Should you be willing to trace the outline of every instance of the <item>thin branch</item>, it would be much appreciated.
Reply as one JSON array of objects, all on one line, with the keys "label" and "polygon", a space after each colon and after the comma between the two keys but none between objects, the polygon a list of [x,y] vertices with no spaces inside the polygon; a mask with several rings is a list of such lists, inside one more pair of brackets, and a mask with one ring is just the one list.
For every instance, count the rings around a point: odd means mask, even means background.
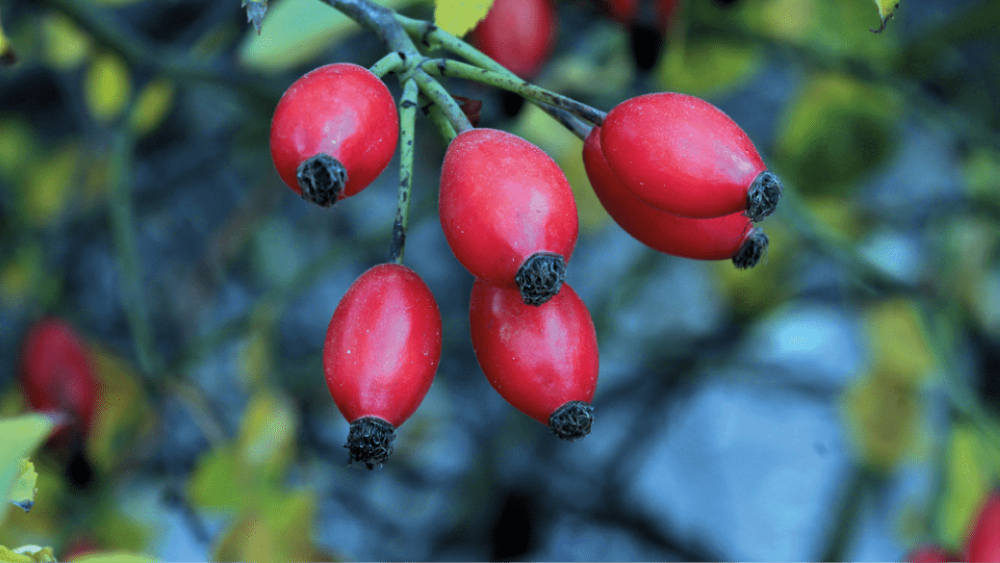
[{"label": "thin branch", "polygon": [[405,82],[402,96],[399,104],[400,122],[400,181],[396,217],[394,223],[389,260],[402,265],[404,255],[410,205],[414,154],[415,120],[419,90],[415,81],[411,79]]}]

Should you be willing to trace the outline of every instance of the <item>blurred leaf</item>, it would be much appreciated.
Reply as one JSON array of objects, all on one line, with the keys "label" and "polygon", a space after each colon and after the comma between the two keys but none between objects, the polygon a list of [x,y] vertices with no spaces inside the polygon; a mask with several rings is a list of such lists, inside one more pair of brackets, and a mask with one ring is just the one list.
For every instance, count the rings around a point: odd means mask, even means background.
[{"label": "blurred leaf", "polygon": [[37,493],[36,483],[38,475],[34,468],[34,465],[26,458],[22,458],[22,463],[19,475],[15,478],[10,497],[11,502],[28,513],[34,505],[35,494]]},{"label": "blurred leaf", "polygon": [[261,31],[262,21],[267,10],[267,0],[243,0],[241,7],[245,8],[247,13],[247,19],[248,23],[252,23],[258,35],[260,35]]},{"label": "blurred leaf", "polygon": [[34,132],[30,125],[20,115],[0,120],[0,178],[12,180],[18,176],[27,168],[27,164],[35,157],[37,143]]},{"label": "blurred leaf", "polygon": [[[90,507],[90,522],[93,540],[99,545],[108,546],[130,552],[141,552],[145,550],[147,539],[152,532],[142,523],[121,511],[118,503],[110,498]],[[79,560],[85,560],[82,555]]]},{"label": "blurred leaf", "polygon": [[[255,30],[249,31],[239,50],[238,57],[240,64],[255,70],[267,72],[281,72],[309,61],[325,50],[343,41],[362,29],[354,21],[331,7],[315,0],[284,0],[270,6],[268,11],[269,27],[258,36]],[[414,3],[419,0],[383,0],[378,4],[397,10]]]},{"label": "blurred leaf", "polygon": [[246,483],[238,462],[236,446],[230,445],[210,450],[201,456],[188,483],[188,496],[193,504],[200,507],[228,512],[236,512],[246,499]]},{"label": "blurred leaf", "polygon": [[38,456],[34,461],[35,469],[37,473],[35,503],[30,512],[14,509],[7,512],[6,518],[0,526],[0,545],[21,545],[28,543],[46,545],[63,529],[67,503],[67,484],[64,473],[64,467],[54,460]]},{"label": "blurred leaf", "polygon": [[55,562],[56,560],[52,549],[48,547],[42,547],[33,545],[29,545],[13,550],[0,546],[0,563],[14,563]]},{"label": "blurred leaf", "polygon": [[212,557],[213,561],[299,561],[314,560],[318,552],[311,542],[315,515],[315,501],[312,491],[301,491],[293,493],[273,494],[258,505],[248,509],[218,540]]},{"label": "blurred leaf", "polygon": [[757,49],[749,46],[714,40],[695,40],[672,45],[661,59],[655,73],[659,87],[665,91],[682,92],[696,96],[705,97],[736,87],[739,83],[747,81],[759,69],[761,57]]},{"label": "blurred leaf", "polygon": [[283,477],[294,456],[294,447],[298,424],[297,413],[289,400],[275,391],[266,389],[256,393],[250,402],[243,416],[237,444],[240,463],[246,467],[247,474],[254,476],[254,480],[277,481]]},{"label": "blurred leaf", "polygon": [[976,147],[964,161],[962,168],[966,188],[969,194],[975,197],[981,198],[996,206],[1000,206],[1000,152],[985,148]]},{"label": "blurred leaf", "polygon": [[876,369],[854,380],[844,394],[842,406],[850,436],[858,452],[859,459],[867,466],[877,471],[891,472],[916,443],[921,412],[916,382],[885,368]]},{"label": "blurred leaf", "polygon": [[869,346],[872,356],[874,369],[890,373],[914,383],[920,383],[934,366],[934,358],[925,335],[925,331],[915,304],[904,299],[893,299],[878,303],[868,308],[864,313]]},{"label": "blurred leaf", "polygon": [[540,148],[556,161],[567,177],[575,197],[581,230],[591,232],[601,229],[610,219],[591,188],[582,159],[582,141],[564,127],[556,123],[550,116],[533,104],[527,104],[520,113],[517,121],[511,128],[511,132],[522,137]]},{"label": "blurred leaf", "polygon": [[[30,414],[19,417],[0,421],[0,499],[10,499],[15,486],[22,475],[24,468],[23,460],[33,452],[52,431],[56,419],[50,415],[40,414]],[[0,523],[2,523],[10,503],[5,501],[0,504]]]},{"label": "blurred leaf", "polygon": [[11,66],[17,62],[18,58],[13,48],[13,46],[10,40],[5,33],[3,27],[2,22],[0,22],[0,68]]},{"label": "blurred leaf", "polygon": [[835,196],[813,196],[804,200],[813,216],[827,228],[846,240],[856,240],[862,233],[862,226],[859,220],[859,211],[854,199]]},{"label": "blurred leaf", "polygon": [[943,498],[937,507],[939,523],[944,546],[959,550],[964,547],[966,535],[984,497],[989,493],[1000,466],[1000,453],[988,446],[979,432],[964,424],[953,424],[946,457]]},{"label": "blurred leaf", "polygon": [[58,12],[53,12],[46,15],[41,21],[41,26],[44,50],[43,57],[46,62],[55,68],[61,70],[69,70],[77,67],[89,56],[93,48],[91,38],[81,30],[66,16]]},{"label": "blurred leaf", "polygon": [[610,96],[617,97],[633,80],[635,68],[629,53],[628,38],[624,30],[617,26],[607,26],[594,32],[590,41],[606,46],[599,53],[576,50],[576,49],[557,55],[547,67],[543,82],[538,85],[557,92],[585,92],[592,96]]},{"label": "blurred leaf", "polygon": [[899,0],[874,0],[875,3],[878,9],[881,22],[881,26],[876,30],[872,31],[880,32],[884,30],[888,22],[894,15],[894,11],[899,5]]},{"label": "blurred leaf", "polygon": [[713,264],[719,289],[736,314],[743,318],[755,317],[786,302],[791,296],[794,290],[787,280],[793,264],[791,259],[798,251],[799,239],[793,235],[787,226],[779,222],[768,221],[760,225],[769,238],[769,246],[766,254],[756,266],[748,270],[738,270],[730,260],[717,261]]},{"label": "blurred leaf", "polygon": [[106,124],[115,120],[128,104],[131,93],[131,82],[127,65],[121,58],[114,54],[105,52],[97,55],[91,64],[86,74],[84,84],[84,94],[88,109],[95,121]]},{"label": "blurred leaf", "polygon": [[175,88],[173,84],[169,79],[161,77],[148,83],[138,96],[130,118],[130,126],[140,135],[148,134],[158,127],[166,116],[174,100]]},{"label": "blurred leaf", "polygon": [[88,553],[72,559],[74,563],[144,563],[159,560],[150,556],[134,553],[121,551],[115,552],[104,552]]},{"label": "blurred leaf", "polygon": [[0,299],[5,305],[14,307],[26,304],[38,289],[44,275],[42,269],[43,249],[36,243],[26,243],[18,246],[10,261],[0,267]]},{"label": "blurred leaf", "polygon": [[139,439],[152,430],[151,414],[154,410],[149,403],[137,375],[125,361],[111,353],[100,349],[91,349],[90,354],[100,385],[99,403],[93,427],[87,437],[86,447],[95,468],[107,474],[131,455]]},{"label": "blurred leaf", "polygon": [[779,129],[778,152],[779,167],[797,189],[805,195],[828,195],[852,190],[860,177],[885,161],[893,149],[902,102],[899,96],[886,89],[865,84],[844,75],[828,73],[814,76],[784,115]]},{"label": "blurred leaf", "polygon": [[25,215],[34,224],[40,226],[49,224],[61,214],[69,202],[77,177],[78,168],[80,161],[80,151],[76,142],[70,142],[55,150],[31,164],[23,190],[22,197]]},{"label": "blurred leaf", "polygon": [[[252,389],[267,380],[273,369],[272,361],[273,353],[272,347],[273,333],[265,326],[258,326],[252,332],[241,354],[241,374],[248,387]],[[259,325],[266,325],[266,321],[259,321]]]},{"label": "blurred leaf", "polygon": [[471,30],[486,17],[493,3],[493,0],[436,0],[435,15],[435,24],[445,31],[457,37],[462,37]]}]

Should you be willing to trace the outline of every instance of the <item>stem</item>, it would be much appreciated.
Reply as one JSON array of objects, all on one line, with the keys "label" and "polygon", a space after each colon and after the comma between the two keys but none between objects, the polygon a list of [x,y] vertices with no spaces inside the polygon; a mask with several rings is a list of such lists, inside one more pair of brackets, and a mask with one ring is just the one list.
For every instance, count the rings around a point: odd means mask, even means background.
[{"label": "stem", "polygon": [[400,122],[400,182],[396,216],[393,227],[392,240],[390,249],[389,260],[402,265],[405,249],[406,231],[408,223],[414,154],[415,120],[419,90],[416,82],[412,78],[404,81],[402,97],[399,104]]},{"label": "stem", "polygon": [[834,523],[834,527],[827,545],[818,561],[844,561],[856,529],[856,524],[860,514],[864,497],[877,478],[866,469],[859,467],[853,467],[851,471],[836,519]]},{"label": "stem", "polygon": [[403,66],[404,62],[403,57],[397,52],[392,52],[387,55],[374,64],[369,70],[374,74],[381,79],[386,75],[390,73],[395,72]]},{"label": "stem", "polygon": [[440,83],[429,76],[421,67],[412,72],[412,77],[416,82],[421,92],[434,102],[458,134],[473,129],[472,125],[468,118],[454,99]]},{"label": "stem", "polygon": [[501,73],[453,60],[445,59],[431,59],[421,63],[421,68],[431,74],[446,77],[454,77],[475,81],[516,93],[527,99],[543,103],[568,112],[597,125],[602,123],[607,114],[592,107],[562,95],[531,84],[508,73]]},{"label": "stem", "polygon": [[421,107],[425,114],[429,116],[431,120],[439,130],[446,143],[449,144],[458,135],[440,108],[432,102],[421,93],[420,98]]},{"label": "stem", "polygon": [[144,289],[135,234],[135,218],[130,188],[133,179],[132,164],[135,140],[131,132],[123,125],[116,133],[113,140],[111,173],[112,179],[110,209],[113,235],[120,269],[122,284],[122,305],[127,315],[133,342],[141,369],[147,374],[155,373],[158,367]]}]

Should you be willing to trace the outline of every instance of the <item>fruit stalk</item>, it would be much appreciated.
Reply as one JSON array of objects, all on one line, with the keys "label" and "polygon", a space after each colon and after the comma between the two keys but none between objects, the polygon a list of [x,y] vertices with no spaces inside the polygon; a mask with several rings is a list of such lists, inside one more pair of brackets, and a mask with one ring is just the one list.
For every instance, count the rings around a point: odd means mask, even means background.
[{"label": "fruit stalk", "polygon": [[408,223],[414,154],[415,121],[418,93],[417,83],[411,79],[405,81],[402,95],[399,103],[400,125],[400,182],[398,196],[396,216],[394,222],[389,256],[389,260],[398,264],[402,264],[405,247],[406,231]]}]

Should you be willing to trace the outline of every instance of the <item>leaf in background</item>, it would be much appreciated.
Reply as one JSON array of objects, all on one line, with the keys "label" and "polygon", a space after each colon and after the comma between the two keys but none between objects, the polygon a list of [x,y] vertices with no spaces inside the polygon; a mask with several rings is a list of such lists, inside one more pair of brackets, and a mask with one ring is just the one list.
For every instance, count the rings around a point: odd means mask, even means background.
[{"label": "leaf in background", "polygon": [[492,6],[493,0],[436,0],[435,15],[435,24],[445,31],[457,37],[462,37],[484,19]]},{"label": "leaf in background", "polygon": [[885,369],[898,376],[917,383],[921,382],[934,366],[934,360],[916,307],[912,302],[902,299],[893,299],[876,304],[865,311],[864,316],[873,366],[877,369]]},{"label": "leaf in background", "polygon": [[316,508],[313,491],[301,491],[293,493],[274,493],[255,506],[248,509],[217,541],[212,557],[213,561],[311,561],[316,559],[317,551],[311,542]]},{"label": "leaf in background", "polygon": [[918,426],[921,419],[921,407],[916,382],[884,367],[879,367],[866,374],[853,380],[843,396],[842,410],[850,436],[857,450],[858,457],[866,466],[877,471],[890,472],[894,470],[905,455],[910,454],[918,439]]},{"label": "leaf in background", "polygon": [[[50,415],[38,414],[31,414],[15,418],[0,421],[0,499],[9,499],[17,481],[21,476],[24,468],[23,460],[33,452],[51,432],[57,419]],[[5,501],[0,504],[0,523],[2,523],[10,503]]]},{"label": "leaf in background", "polygon": [[760,66],[760,53],[752,46],[713,40],[699,40],[671,45],[655,71],[660,90],[680,92],[702,97],[735,88],[750,79]]},{"label": "leaf in background", "polygon": [[118,117],[128,103],[131,92],[131,81],[128,68],[123,60],[116,55],[109,53],[102,53],[95,58],[87,71],[84,82],[84,96],[89,110],[93,118],[100,123],[110,123]]},{"label": "leaf in background", "polygon": [[874,29],[871,31],[878,33],[882,32],[886,28],[889,19],[893,18],[895,9],[899,6],[899,0],[874,0],[879,12],[881,23],[880,27],[878,29]]},{"label": "leaf in background", "polygon": [[30,165],[22,194],[23,211],[31,223],[37,226],[44,226],[58,218],[70,202],[80,162],[80,151],[76,142],[71,141],[36,160]]},{"label": "leaf in background", "polygon": [[267,0],[243,0],[241,7],[245,8],[247,13],[247,19],[248,23],[252,23],[257,32],[260,36],[262,21],[267,10]]},{"label": "leaf in background", "polygon": [[93,48],[91,38],[78,27],[66,16],[61,13],[55,12],[46,15],[41,21],[41,28],[43,40],[43,57],[47,63],[59,70],[71,70],[80,65],[90,54]]},{"label": "leaf in background", "polygon": [[90,355],[100,383],[101,394],[93,427],[87,437],[86,447],[92,463],[99,470],[106,473],[112,470],[128,457],[139,439],[152,429],[151,413],[155,411],[149,404],[136,374],[126,362],[112,353],[97,349],[90,349]]},{"label": "leaf in background", "polygon": [[298,423],[296,411],[289,400],[271,388],[257,392],[248,405],[244,413],[237,443],[240,463],[244,465],[247,474],[253,476],[255,481],[274,482],[280,480],[284,475],[294,456],[294,446]]},{"label": "leaf in background", "polygon": [[150,556],[134,553],[122,551],[115,552],[98,552],[88,553],[72,559],[73,563],[148,563],[158,560]]},{"label": "leaf in background", "polygon": [[187,494],[193,504],[200,507],[228,512],[237,512],[246,500],[247,486],[244,473],[240,470],[237,451],[233,445],[212,449],[201,456],[187,485]]},{"label": "leaf in background", "polygon": [[943,497],[937,506],[940,531],[944,545],[948,547],[961,549],[965,542],[966,535],[982,501],[989,492],[1000,468],[1000,452],[989,446],[978,431],[964,424],[953,424],[946,454]]},{"label": "leaf in background", "polygon": [[753,318],[779,306],[792,296],[794,289],[786,282],[790,269],[794,267],[792,259],[799,251],[800,239],[794,235],[788,226],[778,222],[765,222],[761,227],[770,239],[767,253],[757,266],[748,270],[738,270],[730,260],[717,261],[713,263],[720,291],[725,296],[730,307],[742,318]]},{"label": "leaf in background", "polygon": [[[361,27],[349,18],[326,4],[312,0],[283,0],[270,6],[268,11],[269,27],[258,35],[256,30],[249,30],[239,50],[238,60],[241,65],[263,72],[281,72],[310,61],[325,50],[361,31]],[[378,3],[388,8],[398,10],[420,0],[385,0]]]},{"label": "leaf in background", "polygon": [[130,117],[130,126],[140,135],[145,135],[153,131],[160,125],[170,109],[174,99],[175,87],[169,79],[161,77],[148,83],[139,94]]},{"label": "leaf in background", "polygon": [[36,156],[37,148],[37,142],[34,131],[26,120],[21,117],[10,117],[0,120],[0,177],[9,180],[12,184],[14,179],[26,172],[29,162]]},{"label": "leaf in background", "polygon": [[28,513],[34,505],[34,499],[37,492],[36,484],[38,475],[34,468],[34,465],[26,458],[22,458],[22,464],[20,473],[15,479],[10,497],[11,502]]},{"label": "leaf in background", "polygon": [[18,58],[14,50],[10,40],[5,33],[1,21],[0,24],[0,68],[11,66],[17,62]]},{"label": "leaf in background", "polygon": [[43,547],[32,545],[28,545],[12,550],[0,546],[0,563],[30,563],[55,562],[56,560],[52,549],[48,547]]}]

